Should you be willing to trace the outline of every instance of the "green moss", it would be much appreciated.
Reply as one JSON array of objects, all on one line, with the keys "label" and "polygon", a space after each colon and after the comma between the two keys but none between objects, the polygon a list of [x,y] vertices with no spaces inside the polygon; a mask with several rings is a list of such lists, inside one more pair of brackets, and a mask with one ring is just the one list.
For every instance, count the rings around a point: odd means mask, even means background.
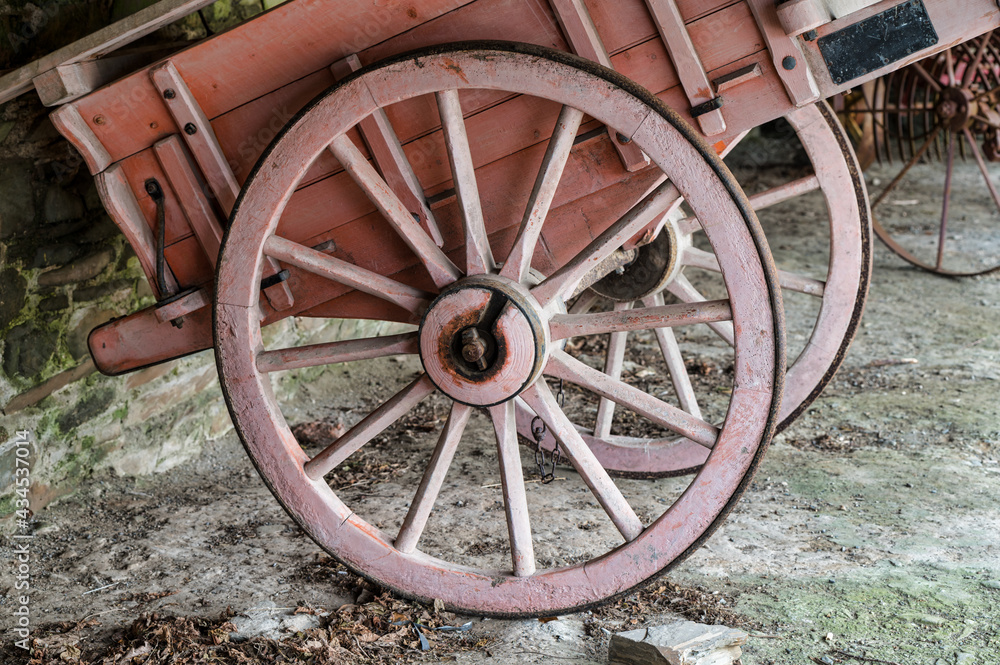
[{"label": "green moss", "polygon": [[93,446],[96,440],[94,436],[85,436],[81,441],[81,450],[86,451],[90,450]]},{"label": "green moss", "polygon": [[0,518],[13,514],[16,509],[16,495],[12,494],[0,497]]},{"label": "green moss", "polygon": [[115,420],[122,421],[127,417],[128,413],[128,404],[129,403],[125,402],[113,412],[112,416]]},{"label": "green moss", "polygon": [[[789,579],[779,580],[751,577],[732,580],[738,598],[735,611],[749,617],[767,617],[781,628],[782,640],[752,640],[744,659],[745,663],[804,662],[830,648],[840,647],[852,651],[854,644],[872,645],[866,656],[896,662],[927,662],[928,644],[937,645],[942,657],[957,651],[984,652],[991,647],[992,628],[1000,618],[1000,607],[982,585],[981,575],[962,569],[943,571],[930,566],[917,566],[905,572],[885,564],[853,572],[851,579]],[[833,634],[834,644],[824,641],[826,634]]]}]

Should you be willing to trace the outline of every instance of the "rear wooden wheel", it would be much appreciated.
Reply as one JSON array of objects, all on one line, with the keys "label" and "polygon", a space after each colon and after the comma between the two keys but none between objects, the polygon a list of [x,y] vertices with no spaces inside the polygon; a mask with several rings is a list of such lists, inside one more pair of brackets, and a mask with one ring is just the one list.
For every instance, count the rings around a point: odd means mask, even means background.
[{"label": "rear wooden wheel", "polygon": [[[824,102],[793,111],[786,118],[795,135],[786,138],[791,143],[798,141],[812,163],[812,172],[776,185],[756,186],[750,200],[765,225],[802,225],[802,234],[828,249],[822,259],[812,253],[812,264],[799,259],[792,250],[783,252],[788,261],[779,272],[789,329],[789,365],[784,387],[778,432],[788,426],[816,399],[838,370],[857,331],[870,283],[872,231],[866,189],[850,142],[831,108]],[[693,303],[706,299],[701,290],[716,288],[718,265],[711,251],[700,238],[702,230],[696,219],[677,211],[653,242],[639,248],[634,260],[590,287],[604,300],[588,301],[585,296],[574,306],[578,309],[616,303],[618,309],[661,305],[668,301]],[[727,388],[726,374],[715,369],[709,376],[692,379],[689,364],[697,370],[712,354],[698,337],[679,343],[670,329],[661,329],[649,334],[614,333],[608,336],[604,364],[606,373],[643,389],[670,392],[668,399],[693,416],[704,417],[700,403],[720,401],[714,391]],[[579,422],[582,434],[604,466],[619,476],[654,477],[693,472],[709,452],[667,432],[639,438],[629,433],[628,418],[613,425],[616,405],[603,399],[593,417]],[[733,329],[728,323],[714,323],[704,337],[724,345],[733,344]],[[800,197],[816,192],[823,202],[803,210]],[[638,375],[622,377],[624,363],[643,366]],[[521,434],[530,436],[527,414],[521,418]],[[648,375],[669,378],[669,382],[656,383]],[[550,436],[542,444],[551,450],[556,444]],[[657,346],[654,354],[644,353],[642,348]],[[793,200],[800,203],[791,210],[786,203]],[[805,228],[824,223],[825,229]],[[748,158],[733,154],[741,162]]]},{"label": "rear wooden wheel", "polygon": [[[215,310],[216,353],[222,384],[236,429],[265,482],[293,518],[325,549],[352,569],[409,597],[443,600],[450,608],[487,615],[530,616],[581,608],[629,591],[680,561],[714,530],[743,490],[774,430],[784,368],[780,287],[761,232],[747,200],[713,152],[651,94],[613,72],[566,54],[527,45],[469,42],[420,51],[369,66],[317,98],[290,123],[262,157],[236,205],[219,261]],[[737,329],[732,392],[726,417],[718,427],[616,380],[563,351],[564,342],[620,330],[686,326],[710,321],[732,321]],[[718,259],[726,294],[711,302],[639,309],[611,316],[565,313],[565,303],[592,269],[682,195],[698,217]],[[444,250],[438,247],[364,158],[347,133],[367,115],[404,100],[440,116],[456,191],[459,227],[442,227]],[[612,398],[638,418],[687,436],[713,452],[687,489],[632,491],[611,478],[583,441],[549,384],[560,379],[594,396]],[[364,361],[403,354],[419,358],[422,370],[324,450],[308,455],[291,431],[269,378],[291,368],[350,362],[364,376]],[[519,225],[510,232],[482,213],[494,192],[478,191],[470,150],[488,137],[467,132],[477,118],[465,118],[460,103],[485,90],[523,97],[557,117]],[[259,293],[262,263],[269,255],[292,272],[306,271],[351,288],[357,312],[372,318],[420,323],[413,332],[305,347],[267,348],[260,328]],[[329,149],[408,247],[410,260],[343,254],[312,249],[296,237],[296,219],[281,217],[305,175]],[[581,216],[558,216],[551,204],[578,184],[576,138],[584,113],[630,137],[663,173],[646,173],[649,194],[620,214],[588,227]],[[504,508],[495,514],[506,537],[503,558],[457,556],[448,544],[460,535],[452,526],[440,538],[428,536],[433,511],[456,510],[437,501],[442,491],[456,491],[465,475],[448,471],[457,449],[479,439],[476,411],[485,412],[494,441]],[[330,486],[327,476],[424,399],[445,400],[451,410],[417,487],[379,486],[393,492],[374,503]],[[529,486],[524,476],[515,423],[515,402],[526,403],[558,438],[576,473],[567,483]],[[558,548],[560,511],[547,508],[557,493],[584,491],[597,513],[586,544],[567,554]],[[564,239],[540,283],[532,272],[547,250],[539,240],[547,218]],[[484,493],[480,485],[466,488],[470,500]]]}]

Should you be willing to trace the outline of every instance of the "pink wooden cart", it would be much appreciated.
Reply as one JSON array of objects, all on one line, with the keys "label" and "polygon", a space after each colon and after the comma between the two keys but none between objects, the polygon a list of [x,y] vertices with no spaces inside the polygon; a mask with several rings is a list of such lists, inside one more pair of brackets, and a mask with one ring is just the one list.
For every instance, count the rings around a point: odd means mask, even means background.
[{"label": "pink wooden cart", "polygon": [[[95,363],[106,374],[120,374],[214,346],[221,381],[236,429],[266,483],[295,521],[348,567],[410,597],[442,600],[451,608],[493,615],[540,615],[580,608],[626,593],[680,562],[719,525],[750,480],[773,433],[813,400],[840,364],[861,315],[871,262],[868,200],[851,147],[823,99],[998,26],[1000,10],[994,0],[619,0],[475,0],[295,1],[111,83],[105,55],[121,43],[207,3],[169,0],[0,80],[0,101],[33,85],[54,110],[53,122],[86,159],[108,211],[133,246],[160,302],[96,329],[89,340]],[[293,435],[270,382],[273,373],[335,363],[359,363],[399,355],[418,356],[423,370],[325,449],[307,453]],[[451,407],[420,484],[400,498],[398,519],[367,518],[371,504],[329,486],[328,475],[432,393]],[[495,436],[506,538],[499,560],[455,554],[447,534],[431,536],[434,504],[462,478],[449,467],[476,406],[487,414]],[[522,473],[518,431],[543,455],[555,449],[572,464],[602,518],[588,547],[566,558],[552,554],[560,519]],[[820,189],[829,218],[829,260],[820,278],[775,267],[754,211]],[[785,116],[814,164],[814,173],[748,198],[721,159],[752,127]],[[383,335],[286,348],[265,344],[267,325],[290,316],[359,319],[385,323]],[[732,370],[711,392],[725,403],[707,408],[683,360],[703,349],[702,328],[721,339]],[[674,393],[649,394],[622,372],[628,340],[652,340],[663,355]],[[786,376],[783,291],[812,295],[818,311]],[[637,495],[619,475],[666,476],[695,469],[696,475],[673,494],[656,482]],[[580,341],[607,339],[601,359],[579,352]],[[638,426],[624,430],[614,425],[615,407]]]}]

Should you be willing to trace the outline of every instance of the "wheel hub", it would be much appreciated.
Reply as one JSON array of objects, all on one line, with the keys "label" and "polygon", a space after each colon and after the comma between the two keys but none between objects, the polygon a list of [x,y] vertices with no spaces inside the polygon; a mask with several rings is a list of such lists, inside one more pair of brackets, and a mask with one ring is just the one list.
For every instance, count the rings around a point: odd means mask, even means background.
[{"label": "wheel hub", "polygon": [[976,113],[972,103],[972,95],[965,90],[957,87],[950,87],[942,90],[938,98],[935,108],[935,112],[946,128],[953,132],[960,131],[969,124],[970,119]]},{"label": "wheel hub", "polygon": [[679,258],[681,246],[681,235],[674,220],[668,219],[654,239],[650,242],[637,248],[636,259],[605,276],[591,286],[592,290],[605,297],[617,302],[630,302],[642,299],[659,291],[676,276],[679,265]]},{"label": "wheel hub", "polygon": [[437,388],[456,401],[475,406],[491,406],[511,399],[528,387],[539,375],[547,357],[549,335],[542,309],[523,285],[497,276],[478,276],[460,280],[437,297],[427,310],[420,328],[420,356],[425,370]]}]

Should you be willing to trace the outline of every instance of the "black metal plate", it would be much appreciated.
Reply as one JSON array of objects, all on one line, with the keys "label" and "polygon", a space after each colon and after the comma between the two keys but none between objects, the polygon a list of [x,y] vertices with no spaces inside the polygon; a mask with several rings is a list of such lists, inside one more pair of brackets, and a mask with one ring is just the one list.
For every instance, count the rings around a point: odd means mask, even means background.
[{"label": "black metal plate", "polygon": [[886,11],[819,39],[818,46],[827,65],[832,79],[836,84],[843,84],[885,67],[914,53],[937,44],[939,39],[922,0],[910,0]]}]

